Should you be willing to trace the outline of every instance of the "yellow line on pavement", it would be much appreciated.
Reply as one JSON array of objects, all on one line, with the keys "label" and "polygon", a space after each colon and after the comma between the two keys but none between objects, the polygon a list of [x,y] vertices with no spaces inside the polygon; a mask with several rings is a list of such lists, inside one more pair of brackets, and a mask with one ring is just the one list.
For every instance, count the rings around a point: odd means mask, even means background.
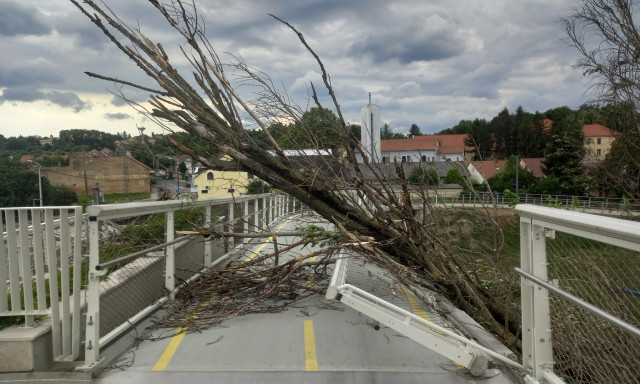
[{"label": "yellow line on pavement", "polygon": [[422,318],[430,322],[433,322],[429,316],[428,315],[417,302],[412,295],[404,290],[404,289],[401,288],[399,289],[407,299],[411,307],[416,314],[417,315]]},{"label": "yellow line on pavement", "polygon": [[[433,322],[426,312],[422,308],[417,302],[413,296],[408,292],[401,288],[400,290],[405,296],[409,302],[411,307],[418,316],[430,322]],[[431,327],[427,327],[428,329],[433,331],[439,334],[443,334],[440,331],[432,329]],[[458,363],[454,361],[454,364],[459,368],[465,368]]]},{"label": "yellow line on pavement", "polygon": [[152,369],[152,371],[164,371],[175,353],[186,333],[187,327],[181,327],[173,337],[168,345]]},{"label": "yellow line on pavement", "polygon": [[[177,331],[160,357],[152,369],[152,371],[164,371],[174,355],[182,341],[189,327],[180,327]],[[263,244],[246,259],[245,262],[254,258],[272,239],[270,236]],[[198,309],[191,317],[195,317],[199,314],[201,309],[205,307],[209,302],[215,298],[215,296],[199,306]],[[299,213],[290,217],[275,231],[278,232],[291,220],[299,215]],[[314,347],[314,354],[315,352],[315,345]]]},{"label": "yellow line on pavement", "polygon": [[[177,350],[183,339],[186,334],[188,327],[180,327],[176,333],[172,338],[170,342],[152,369],[152,371],[164,371],[168,365]],[[188,319],[194,318],[199,315],[202,309],[212,301],[216,297],[213,295],[210,299],[200,305],[196,311]]]},{"label": "yellow line on pavement", "polygon": [[313,320],[304,320],[304,333],[305,355],[305,365],[306,371],[318,371],[318,365],[317,361],[315,339],[313,325]]},{"label": "yellow line on pavement", "polygon": [[[251,260],[256,257],[259,253],[267,244],[273,240],[273,236],[270,236],[267,240],[250,255],[250,256],[244,261],[247,262]],[[287,223],[293,219],[298,216],[300,216],[300,214],[295,214],[288,218],[276,231],[276,233],[280,231]]]}]

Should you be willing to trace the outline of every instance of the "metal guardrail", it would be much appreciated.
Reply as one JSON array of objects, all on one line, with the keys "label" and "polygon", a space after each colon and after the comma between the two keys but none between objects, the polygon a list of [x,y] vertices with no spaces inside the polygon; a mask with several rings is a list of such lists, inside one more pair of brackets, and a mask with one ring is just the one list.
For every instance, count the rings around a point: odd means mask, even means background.
[{"label": "metal guardrail", "polygon": [[[472,376],[482,376],[486,369],[488,361],[487,356],[518,368],[523,368],[521,364],[474,342],[429,318],[418,316],[401,307],[397,294],[391,292],[394,284],[384,279],[379,268],[370,265],[348,266],[355,261],[343,253],[338,256],[332,277],[325,297],[330,300],[337,300],[348,306],[397,331],[439,354],[469,369]],[[373,280],[381,281],[382,286],[372,286],[368,288],[376,291],[375,295],[362,288],[348,283],[356,280],[366,280],[367,284],[371,285]],[[356,269],[355,275],[362,275],[362,279],[353,276]],[[404,292],[400,287],[396,287],[399,291]],[[370,277],[376,275],[375,279]]]},{"label": "metal guardrail", "polygon": [[598,212],[602,214],[610,213],[627,212],[631,213],[640,212],[640,203],[624,198],[618,198],[587,196],[553,195],[535,194],[519,194],[515,199],[515,195],[507,196],[503,194],[499,193],[480,192],[476,194],[470,192],[458,193],[459,192],[452,193],[444,191],[428,195],[433,203],[449,206],[459,206],[464,207],[468,206],[495,205],[500,208],[512,208],[517,204],[528,204],[553,207],[558,208],[563,208],[594,213]]},{"label": "metal guardrail", "polygon": [[539,383],[544,380],[554,383],[562,383],[564,378],[573,383],[609,382],[622,383],[637,383],[640,373],[640,300],[626,291],[640,286],[640,223],[596,215],[531,205],[517,205],[516,210],[520,216],[521,267],[515,270],[521,276],[522,336],[523,364],[529,372],[527,383]]},{"label": "metal guardrail", "polygon": [[[34,326],[34,316],[50,314],[52,323],[52,346],[54,359],[60,361],[76,359],[80,355],[81,323],[80,316],[81,269],[82,230],[83,224],[81,207],[35,207],[31,208],[0,208],[0,232],[6,231],[0,242],[0,316],[25,316],[25,326]],[[54,212],[60,212],[60,218],[54,221]]]},{"label": "metal guardrail", "polygon": [[[180,288],[177,280],[188,281],[198,276],[196,271],[208,268],[228,256],[220,247],[225,247],[208,237],[204,238],[187,236],[179,238],[175,237],[176,214],[185,210],[204,209],[202,227],[226,226],[247,232],[263,228],[297,207],[295,200],[288,195],[251,195],[228,198],[203,199],[190,202],[184,201],[174,201],[120,204],[92,206],[88,208],[89,268],[88,299],[84,369],[91,369],[100,358],[101,347],[116,339],[139,321],[175,295]],[[114,221],[155,214],[164,214],[164,241],[135,252],[130,252],[111,261],[100,262],[101,237],[100,224],[109,220]],[[110,314],[101,312],[101,296],[112,295],[117,286],[131,284],[147,292],[150,298],[145,301],[135,297],[137,309],[106,328],[101,325],[101,317]],[[225,222],[213,222],[213,211],[217,207],[225,207]],[[129,263],[106,277],[107,270],[123,262]],[[140,286],[145,280],[149,280],[149,287]],[[137,294],[126,291],[128,298]],[[237,243],[234,238],[229,246],[233,247]],[[119,307],[128,305],[118,301]],[[108,287],[107,280],[115,281]],[[238,207],[242,214],[237,216]]]}]

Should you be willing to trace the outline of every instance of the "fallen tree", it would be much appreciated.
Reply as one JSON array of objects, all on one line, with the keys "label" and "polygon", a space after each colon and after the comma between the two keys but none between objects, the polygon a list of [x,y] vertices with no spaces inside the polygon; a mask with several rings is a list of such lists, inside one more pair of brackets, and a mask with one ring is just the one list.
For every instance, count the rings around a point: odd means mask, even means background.
[{"label": "fallen tree", "polygon": [[[156,84],[157,88],[139,85],[132,81],[87,72],[89,76],[144,90],[150,94],[147,107],[142,104],[132,104],[166,129],[181,129],[204,140],[208,148],[191,148],[175,142],[175,146],[213,170],[249,172],[295,198],[357,239],[362,236],[375,239],[376,246],[367,252],[379,255],[371,260],[401,276],[409,276],[404,272],[408,268],[416,271],[453,302],[473,315],[510,344],[515,346],[520,314],[512,310],[508,295],[498,295],[486,289],[465,262],[479,258],[488,263],[494,258],[494,249],[473,245],[475,239],[459,239],[454,228],[458,224],[447,221],[447,211],[433,202],[435,192],[429,185],[411,185],[406,174],[408,168],[402,164],[382,164],[381,159],[370,156],[362,163],[357,162],[357,146],[343,115],[324,64],[296,28],[285,21],[273,16],[297,35],[301,43],[317,62],[323,77],[322,89],[331,97],[337,120],[325,115],[326,127],[337,137],[340,144],[330,148],[321,148],[322,139],[312,125],[305,125],[302,109],[292,102],[287,94],[277,89],[267,75],[251,67],[240,59],[233,57],[231,63],[223,63],[204,33],[204,22],[199,17],[195,5],[177,0],[168,5],[149,0],[149,4],[185,42],[180,51],[191,65],[189,78],[183,76],[161,44],[153,42],[138,29],[132,29],[107,7],[87,0],[82,3],[69,0]],[[293,153],[282,148],[271,134],[268,127],[275,117],[297,122],[297,128],[303,132],[305,143],[316,143],[314,150],[323,151],[321,156],[301,150]],[[273,148],[272,152],[252,137],[244,128],[242,115],[249,117],[264,133]],[[237,84],[251,84],[255,99],[245,100],[237,91]],[[319,99],[317,86],[311,82],[311,96],[322,114],[328,114]],[[495,267],[496,280],[505,272]],[[228,76],[226,70],[231,70],[236,86]],[[222,154],[232,161],[223,161]]]}]

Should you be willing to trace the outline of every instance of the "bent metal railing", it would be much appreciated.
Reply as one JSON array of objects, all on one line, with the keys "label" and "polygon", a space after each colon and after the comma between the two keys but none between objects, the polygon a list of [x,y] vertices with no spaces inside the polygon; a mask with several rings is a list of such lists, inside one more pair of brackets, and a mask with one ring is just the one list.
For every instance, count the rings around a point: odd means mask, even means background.
[{"label": "bent metal railing", "polygon": [[558,209],[528,205],[517,205],[516,210],[520,216],[521,266],[515,270],[521,277],[522,333],[523,364],[529,372],[527,379],[529,383],[549,382],[554,383],[637,383],[640,378],[640,253],[640,223],[636,222]]},{"label": "bent metal railing", "polygon": [[[521,364],[506,357],[469,339],[435,315],[429,316],[420,316],[411,312],[410,297],[408,290],[386,276],[382,270],[375,266],[355,259],[343,252],[337,256],[335,267],[325,297],[329,300],[336,300],[389,327],[441,355],[468,369],[473,376],[478,377],[483,376],[488,366],[489,359],[496,360],[517,368],[522,368]],[[421,292],[429,297],[430,292]],[[407,297],[406,302],[401,296]],[[376,276],[375,280],[370,276]],[[401,295],[395,293],[400,291]]]},{"label": "bent metal railing", "polygon": [[[245,195],[233,198],[217,198],[192,201],[172,201],[91,206],[88,210],[89,268],[88,278],[85,353],[85,363],[82,368],[90,371],[100,359],[100,350],[122,335],[168,300],[172,299],[183,282],[188,282],[198,277],[200,271],[215,265],[228,257],[237,245],[241,245],[242,239],[215,240],[210,236],[176,236],[176,228],[186,223],[196,229],[208,228],[228,232],[250,232],[267,228],[271,223],[299,207],[299,203],[289,196],[281,194]],[[119,239],[115,246],[111,239]],[[140,218],[146,218],[142,226]]]}]

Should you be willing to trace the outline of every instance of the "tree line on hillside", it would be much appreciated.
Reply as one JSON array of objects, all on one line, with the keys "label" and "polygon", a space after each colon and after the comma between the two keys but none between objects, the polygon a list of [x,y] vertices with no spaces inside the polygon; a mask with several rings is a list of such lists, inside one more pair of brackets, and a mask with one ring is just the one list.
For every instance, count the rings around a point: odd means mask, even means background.
[{"label": "tree line on hillside", "polygon": [[[35,205],[39,205],[39,191],[38,172],[34,168],[13,160],[0,156],[0,207],[19,207]],[[59,206],[70,205],[78,202],[78,195],[72,190],[65,187],[52,185],[43,174],[42,181],[43,202],[48,206]]]}]

